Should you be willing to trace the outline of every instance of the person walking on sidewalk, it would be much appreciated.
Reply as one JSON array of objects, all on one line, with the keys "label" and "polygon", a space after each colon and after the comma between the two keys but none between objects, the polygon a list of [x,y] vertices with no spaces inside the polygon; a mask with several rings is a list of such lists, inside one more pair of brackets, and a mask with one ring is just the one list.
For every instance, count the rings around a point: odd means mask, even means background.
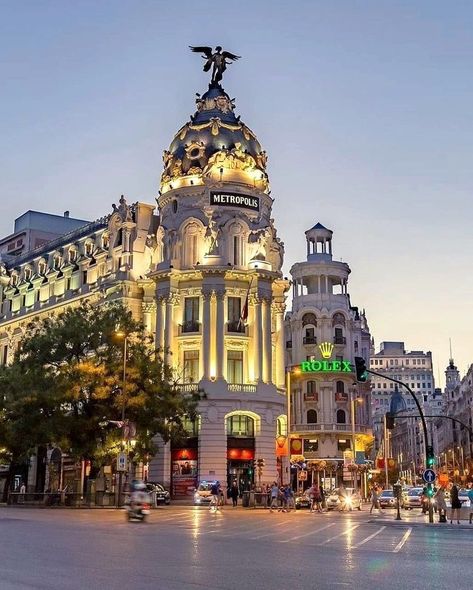
[{"label": "person walking on sidewalk", "polygon": [[456,513],[457,519],[457,524],[460,524],[459,517],[460,519],[461,502],[459,498],[459,494],[458,487],[454,483],[450,491],[451,498],[451,518],[450,523],[451,525],[454,518],[454,514]]},{"label": "person walking on sidewalk", "polygon": [[232,485],[231,486],[229,495],[232,500],[232,503],[233,507],[236,507],[238,502],[239,491],[238,486],[236,481],[233,481]]},{"label": "person walking on sidewalk", "polygon": [[468,490],[468,495],[470,502],[470,508],[469,523],[472,524],[473,514],[473,484],[470,484],[470,486]]}]

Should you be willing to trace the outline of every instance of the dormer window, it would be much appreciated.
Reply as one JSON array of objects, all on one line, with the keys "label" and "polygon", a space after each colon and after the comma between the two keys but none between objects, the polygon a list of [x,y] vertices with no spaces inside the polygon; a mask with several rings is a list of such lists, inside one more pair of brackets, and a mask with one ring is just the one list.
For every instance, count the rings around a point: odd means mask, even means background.
[{"label": "dormer window", "polygon": [[108,250],[110,242],[110,236],[108,233],[104,233],[102,236],[102,247],[104,250]]},{"label": "dormer window", "polygon": [[46,273],[47,266],[45,261],[44,260],[40,260],[38,264],[38,274],[43,275]]},{"label": "dormer window", "polygon": [[77,258],[77,252],[75,248],[71,248],[68,252],[68,260],[71,264],[72,263],[76,262]]},{"label": "dormer window", "polygon": [[86,256],[91,257],[93,253],[93,248],[94,246],[92,242],[87,242],[85,245],[84,251]]},{"label": "dormer window", "polygon": [[11,274],[11,286],[17,286],[19,279],[17,272],[16,271]]},{"label": "dormer window", "polygon": [[54,270],[60,270],[62,260],[60,255],[55,255],[53,261],[53,266]]},{"label": "dormer window", "polygon": [[29,267],[28,267],[24,269],[24,277],[26,281],[30,281],[32,276],[32,269]]}]

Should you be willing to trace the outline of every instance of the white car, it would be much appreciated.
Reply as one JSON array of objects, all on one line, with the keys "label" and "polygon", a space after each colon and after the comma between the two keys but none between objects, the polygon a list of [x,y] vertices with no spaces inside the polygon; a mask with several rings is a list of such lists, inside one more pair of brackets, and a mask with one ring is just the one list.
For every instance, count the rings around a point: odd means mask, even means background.
[{"label": "white car", "polygon": [[201,481],[197,488],[195,489],[194,496],[194,505],[202,505],[206,504],[207,505],[211,503],[212,497],[211,491],[212,485],[216,483],[215,481]]},{"label": "white car", "polygon": [[353,488],[345,488],[342,504],[342,498],[340,494],[340,488],[336,488],[327,496],[326,500],[327,510],[339,509],[350,510],[356,509],[361,510],[362,508],[362,502],[361,497],[357,491]]}]

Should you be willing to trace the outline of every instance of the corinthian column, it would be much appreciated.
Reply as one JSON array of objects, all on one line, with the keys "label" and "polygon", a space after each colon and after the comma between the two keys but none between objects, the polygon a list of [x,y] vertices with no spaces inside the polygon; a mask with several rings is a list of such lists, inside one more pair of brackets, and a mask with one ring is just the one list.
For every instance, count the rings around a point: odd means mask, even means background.
[{"label": "corinthian column", "polygon": [[157,297],[156,323],[156,347],[162,355],[164,344],[164,308],[165,302],[164,298],[160,296],[161,297]]},{"label": "corinthian column", "polygon": [[178,303],[178,295],[170,294],[166,300],[165,330],[164,331],[164,343],[166,351],[166,359],[168,364],[172,364],[172,354],[173,332],[173,309],[174,305]]},{"label": "corinthian column", "polygon": [[264,297],[263,302],[262,334],[263,332],[263,381],[266,383],[270,383],[272,379],[272,341],[271,334],[272,330],[271,313],[271,308],[270,299]]},{"label": "corinthian column", "polygon": [[275,318],[276,341],[275,352],[275,372],[274,381],[278,388],[285,388],[285,344],[284,321],[284,315],[285,305],[282,303],[273,303],[273,311]]},{"label": "corinthian column", "polygon": [[219,289],[215,291],[216,299],[216,374],[217,379],[223,379],[223,366],[225,358],[224,341],[224,305],[225,289]]},{"label": "corinthian column", "polygon": [[254,356],[255,380],[259,382],[263,377],[263,361],[262,318],[261,299],[255,297],[253,298],[254,308],[254,323],[253,327],[254,347]]},{"label": "corinthian column", "polygon": [[211,347],[211,298],[212,294],[211,290],[206,290],[202,292],[203,304],[202,327],[202,351],[203,369],[202,367],[203,375],[202,379],[210,379],[210,369]]}]

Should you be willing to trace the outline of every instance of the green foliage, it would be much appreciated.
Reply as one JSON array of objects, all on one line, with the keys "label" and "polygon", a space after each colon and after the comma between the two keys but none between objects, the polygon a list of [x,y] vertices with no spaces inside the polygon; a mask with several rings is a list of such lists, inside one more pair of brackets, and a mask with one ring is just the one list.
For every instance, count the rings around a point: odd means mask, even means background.
[{"label": "green foliage", "polygon": [[[96,465],[107,463],[115,457],[122,441],[122,430],[114,422],[120,421],[123,415],[136,426],[135,460],[144,459],[155,452],[152,440],[158,433],[166,440],[183,435],[183,421],[185,417],[195,417],[199,394],[185,394],[180,391],[170,368],[155,351],[152,341],[147,337],[141,325],[133,320],[129,311],[120,305],[84,306],[68,309],[58,316],[32,324],[16,353],[12,365],[0,369],[0,389],[2,401],[0,408],[0,448],[5,456],[14,461],[26,459],[38,445],[53,443],[76,459],[92,459]],[[127,351],[125,389],[123,385],[124,334]],[[116,337],[118,328],[123,338]]]}]

